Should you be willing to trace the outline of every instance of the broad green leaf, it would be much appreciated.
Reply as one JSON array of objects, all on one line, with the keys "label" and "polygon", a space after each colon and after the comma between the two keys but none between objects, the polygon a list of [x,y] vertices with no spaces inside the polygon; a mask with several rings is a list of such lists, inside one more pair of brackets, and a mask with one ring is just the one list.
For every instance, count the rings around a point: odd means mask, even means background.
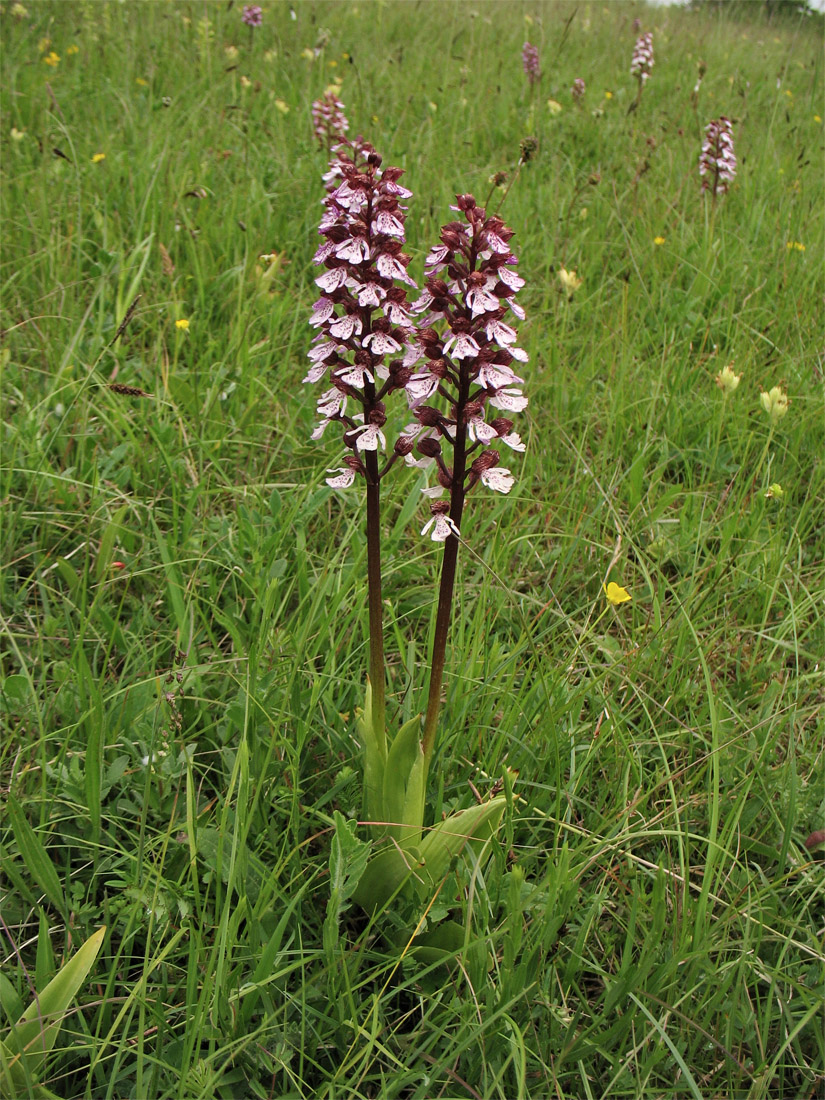
[{"label": "broad green leaf", "polygon": [[389,833],[404,847],[420,844],[423,819],[426,782],[426,760],[421,750],[421,729],[420,716],[415,716],[398,731],[390,747],[384,772],[384,818],[389,824]]},{"label": "broad green leaf", "polygon": [[448,872],[452,860],[459,855],[466,845],[487,840],[497,829],[506,807],[506,797],[502,794],[484,803],[459,811],[438,824],[428,832],[421,844],[422,866],[419,872],[427,891],[439,883]]},{"label": "broad green leaf", "polygon": [[9,794],[7,802],[8,811],[14,836],[29,873],[52,904],[62,913],[66,913],[65,899],[58,874],[46,849],[27,819],[21,807],[13,795]]},{"label": "broad green leaf", "polygon": [[[385,738],[377,734],[374,728],[372,717],[372,689],[368,677],[363,712],[357,723],[360,737],[364,752],[364,787],[365,809],[368,820],[372,822],[380,822],[384,821],[383,810],[384,805],[383,794],[384,774],[387,756]],[[374,835],[380,835],[385,831],[381,825],[374,825],[372,829]]]},{"label": "broad green leaf", "polygon": [[400,848],[393,845],[382,850],[369,861],[352,895],[353,900],[367,912],[371,913],[384,908],[387,904],[404,886],[410,876],[418,873],[420,857],[417,849],[412,849],[402,852]]},{"label": "broad green leaf", "polygon": [[10,1064],[12,1076],[16,1079],[22,1067],[19,1063],[25,1058],[27,1075],[34,1077],[39,1073],[46,1055],[54,1046],[63,1018],[96,959],[107,929],[101,926],[64,965],[57,974],[31,1003],[9,1034],[5,1045],[12,1054]]}]

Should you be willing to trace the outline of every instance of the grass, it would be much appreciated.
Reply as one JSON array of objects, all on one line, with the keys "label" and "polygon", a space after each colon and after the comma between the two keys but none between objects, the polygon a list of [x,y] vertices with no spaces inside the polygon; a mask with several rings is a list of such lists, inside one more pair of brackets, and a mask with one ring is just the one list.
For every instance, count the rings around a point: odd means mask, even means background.
[{"label": "grass", "polygon": [[[5,1027],[95,927],[107,925],[103,950],[47,1064],[46,1084],[61,1097],[681,1097],[814,1098],[824,1089],[822,860],[802,842],[823,824],[823,657],[822,140],[822,20],[767,18],[760,7],[690,11],[632,5],[312,3],[267,3],[262,28],[250,34],[237,5],[33,3],[20,19],[3,3],[2,177],[2,744],[0,1019]],[[390,952],[377,927],[351,910],[325,938],[333,812],[361,812],[353,713],[364,697],[366,603],[362,501],[323,485],[335,446],[309,442],[315,404],[303,378],[324,157],[312,144],[308,105],[337,74],[353,131],[366,134],[414,192],[407,229],[415,277],[457,190],[487,197],[492,172],[514,169],[523,136],[541,141],[502,205],[524,274],[530,406],[517,428],[529,441],[511,497],[469,501],[433,799],[446,812],[487,791],[506,765],[519,771],[516,799],[486,863],[455,869],[430,917],[453,913],[466,942],[451,971]],[[385,552],[390,720],[400,722],[422,706],[439,550],[421,539],[417,482],[397,477],[387,503]],[[724,113],[733,119],[740,175],[715,210],[700,194],[697,163],[703,125]],[[629,69],[636,15],[653,32],[656,64],[636,113]],[[533,102],[519,63],[525,37],[540,45],[543,77]],[[758,395],[782,381],[792,402],[773,429]],[[601,595],[606,579],[627,586],[634,599],[614,610]],[[728,361],[744,377],[727,399],[713,380]],[[584,278],[571,300],[560,294],[560,265]],[[695,110],[690,102],[699,57],[708,64]],[[568,92],[577,75],[588,85],[581,111]],[[151,395],[125,397],[111,382]]]}]

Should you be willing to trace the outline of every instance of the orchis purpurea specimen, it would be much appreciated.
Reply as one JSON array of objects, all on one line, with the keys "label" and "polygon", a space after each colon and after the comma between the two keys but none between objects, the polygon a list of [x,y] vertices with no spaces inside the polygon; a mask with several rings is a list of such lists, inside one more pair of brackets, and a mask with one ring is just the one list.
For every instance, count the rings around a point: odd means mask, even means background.
[{"label": "orchis purpurea specimen", "polygon": [[539,55],[539,51],[537,46],[533,45],[529,42],[525,42],[522,51],[522,66],[525,74],[531,87],[540,79]]},{"label": "orchis purpurea specimen", "polygon": [[405,384],[415,421],[405,431],[406,438],[417,441],[419,460],[408,454],[407,464],[435,465],[437,484],[428,494],[447,492],[450,500],[435,500],[431,505],[431,519],[421,533],[445,542],[422,748],[428,762],[434,747],[465,497],[478,485],[507,494],[515,479],[501,462],[500,445],[517,452],[526,450],[508,414],[522,412],[529,402],[520,388],[523,381],[514,368],[527,361],[527,353],[517,346],[517,331],[509,323],[511,314],[521,321],[525,313],[514,298],[524,282],[515,271],[516,258],[508,245],[513,233],[497,215],[489,216],[470,194],[458,195],[455,209],[464,218],[441,227],[441,243],[432,249],[426,261],[426,287],[412,309],[423,318],[418,337],[426,361]]},{"label": "orchis purpurea specimen", "polygon": [[353,143],[340,145],[325,179],[328,191],[319,231],[323,240],[313,259],[325,269],[315,281],[321,290],[309,323],[319,331],[308,354],[312,364],[303,382],[323,382],[325,389],[316,403],[320,421],[311,437],[318,440],[330,423],[340,424],[348,454],[326,483],[336,489],[349,487],[358,476],[366,482],[370,658],[373,719],[379,739],[383,739],[385,702],[380,553],[380,479],[410,445],[400,439],[382,465],[378,454],[385,449],[385,400],[393,391],[403,389],[412,374],[410,364],[419,356],[410,322],[406,287],[417,287],[407,273],[409,258],[403,251],[406,209],[399,200],[412,194],[398,182],[403,170],[392,166],[381,171],[381,158],[370,144],[358,139]]},{"label": "orchis purpurea specimen", "polygon": [[650,76],[654,65],[653,48],[653,36],[650,31],[638,37],[636,41],[631,62],[630,73],[638,80],[638,90],[635,100],[631,103],[628,113],[637,108],[640,104],[644,85]]},{"label": "orchis purpurea specimen", "polygon": [[699,160],[699,171],[702,178],[702,191],[711,191],[714,202],[718,196],[726,194],[730,184],[736,176],[737,162],[733,147],[732,126],[731,121],[724,116],[717,120],[712,120],[705,129],[705,135]]},{"label": "orchis purpurea specimen", "polygon": [[344,106],[337,94],[338,86],[332,85],[325,92],[322,98],[314,101],[311,109],[314,132],[320,148],[325,149],[330,156],[333,147],[345,140],[346,134],[349,128],[349,123],[344,113]]}]

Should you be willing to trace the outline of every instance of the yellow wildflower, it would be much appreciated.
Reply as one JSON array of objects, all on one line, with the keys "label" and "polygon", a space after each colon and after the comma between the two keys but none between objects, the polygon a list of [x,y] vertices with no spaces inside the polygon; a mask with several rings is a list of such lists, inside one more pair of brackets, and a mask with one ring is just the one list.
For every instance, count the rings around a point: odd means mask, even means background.
[{"label": "yellow wildflower", "polygon": [[60,61],[60,56],[54,51],[52,51],[42,59],[44,63],[52,67],[56,67]]},{"label": "yellow wildflower", "polygon": [[290,109],[288,105],[284,100],[280,98],[276,98],[274,101],[274,105],[278,111],[284,115],[288,113]]},{"label": "yellow wildflower", "polygon": [[780,386],[775,386],[768,392],[762,391],[760,397],[762,406],[771,418],[772,427],[788,413],[789,403],[789,399],[787,395]]},{"label": "yellow wildflower", "polygon": [[726,365],[716,377],[715,381],[717,385],[723,392],[727,396],[735,392],[741,380],[742,375],[735,372],[732,363]]},{"label": "yellow wildflower", "polygon": [[91,159],[91,163],[99,163],[106,158],[106,154],[102,152],[98,152],[93,155]]},{"label": "yellow wildflower", "polygon": [[22,141],[25,136],[25,130],[19,130],[13,126],[10,131],[10,135],[14,142],[18,142]]},{"label": "yellow wildflower", "polygon": [[315,61],[315,55],[312,49],[307,47],[302,50],[301,54],[301,58],[310,62]]},{"label": "yellow wildflower", "polygon": [[175,321],[175,325],[177,329],[184,331],[189,331],[190,323],[188,319],[183,318]]},{"label": "yellow wildflower", "polygon": [[136,77],[136,83],[140,86],[144,87],[148,86],[148,81],[141,77]]},{"label": "yellow wildflower", "polygon": [[571,295],[582,285],[583,281],[577,274],[576,271],[567,271],[563,266],[559,271],[559,278],[565,292]]},{"label": "yellow wildflower", "polygon": [[655,246],[662,246],[665,242],[665,238],[659,235],[655,237],[653,242]]},{"label": "yellow wildflower", "polygon": [[552,116],[556,116],[562,112],[563,108],[559,102],[551,98],[547,102],[547,106],[549,111]]},{"label": "yellow wildflower", "polygon": [[607,599],[614,607],[633,599],[627,589],[613,582],[608,584],[603,584],[603,590]]},{"label": "yellow wildflower", "polygon": [[606,91],[605,94],[605,98],[609,100],[613,98],[613,93],[610,91]]},{"label": "yellow wildflower", "polygon": [[72,44],[67,47],[66,53],[68,57],[76,54],[79,52],[79,48],[76,44]]},{"label": "yellow wildflower", "polygon": [[786,248],[788,251],[795,250],[801,252],[805,252],[806,247],[803,243],[794,241],[788,241],[786,244]]},{"label": "yellow wildflower", "polygon": [[822,120],[821,116],[817,114],[813,115],[813,119],[816,123],[821,124]]}]

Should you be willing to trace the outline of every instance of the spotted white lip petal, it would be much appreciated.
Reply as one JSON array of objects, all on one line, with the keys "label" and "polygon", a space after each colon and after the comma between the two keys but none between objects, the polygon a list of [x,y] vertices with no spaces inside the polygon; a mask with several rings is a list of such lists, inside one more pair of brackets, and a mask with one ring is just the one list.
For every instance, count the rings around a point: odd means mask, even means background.
[{"label": "spotted white lip petal", "polygon": [[358,303],[363,307],[377,307],[386,296],[386,292],[379,284],[372,282],[363,283],[357,293]]},{"label": "spotted white lip petal", "polygon": [[371,382],[374,382],[374,378],[370,371],[363,367],[356,364],[351,366],[347,366],[335,371],[335,376],[340,378],[345,384],[363,388],[365,378]]},{"label": "spotted white lip petal", "polygon": [[365,347],[369,347],[373,354],[378,355],[389,354],[401,350],[401,345],[388,334],[379,331],[370,333],[365,337],[363,342]]},{"label": "spotted white lip petal", "polygon": [[358,450],[369,451],[377,451],[380,443],[381,449],[386,449],[386,440],[382,431],[375,424],[367,424],[357,428],[353,434],[357,434],[356,447]]},{"label": "spotted white lip petal", "polygon": [[528,406],[528,399],[517,389],[503,389],[495,392],[489,399],[490,403],[495,407],[506,411],[521,412]]},{"label": "spotted white lip petal", "polygon": [[350,338],[353,334],[358,335],[362,329],[362,322],[357,316],[351,315],[345,315],[330,325],[329,331],[331,335],[339,339],[346,340]]},{"label": "spotted white lip petal", "polygon": [[340,267],[329,269],[316,279],[315,282],[325,292],[330,293],[343,285],[347,277],[347,272],[345,267]]},{"label": "spotted white lip petal", "polygon": [[315,365],[310,368],[306,376],[302,380],[303,383],[312,383],[316,382],[326,374],[327,367],[325,363],[321,363]]},{"label": "spotted white lip petal", "polygon": [[487,487],[501,493],[506,494],[510,492],[515,480],[509,469],[502,467],[495,467],[484,471],[481,476],[482,483]]},{"label": "spotted white lip petal", "polygon": [[432,529],[431,540],[443,542],[453,533],[460,538],[460,531],[452,520],[447,516],[443,514],[439,514],[431,517],[422,530],[420,534],[425,535]]},{"label": "spotted white lip petal", "polygon": [[458,333],[450,336],[444,344],[443,350],[444,356],[450,356],[455,359],[475,358],[480,350],[478,345],[474,339],[468,333]]},{"label": "spotted white lip petal", "polygon": [[438,385],[438,379],[429,373],[422,373],[411,376],[405,388],[409,405],[412,408],[425,401],[436,392]]},{"label": "spotted white lip petal", "polygon": [[337,350],[339,346],[335,341],[327,341],[318,344],[307,353],[307,357],[314,362],[319,362],[327,358],[332,352]]},{"label": "spotted white lip petal", "polygon": [[514,432],[511,432],[506,435],[500,437],[500,441],[515,451],[520,452],[526,452],[526,445],[521,439],[518,433]]},{"label": "spotted white lip petal", "polygon": [[342,467],[335,469],[329,469],[327,472],[338,476],[329,477],[325,479],[328,486],[335,489],[344,489],[350,487],[354,481],[355,471],[348,467]]}]

